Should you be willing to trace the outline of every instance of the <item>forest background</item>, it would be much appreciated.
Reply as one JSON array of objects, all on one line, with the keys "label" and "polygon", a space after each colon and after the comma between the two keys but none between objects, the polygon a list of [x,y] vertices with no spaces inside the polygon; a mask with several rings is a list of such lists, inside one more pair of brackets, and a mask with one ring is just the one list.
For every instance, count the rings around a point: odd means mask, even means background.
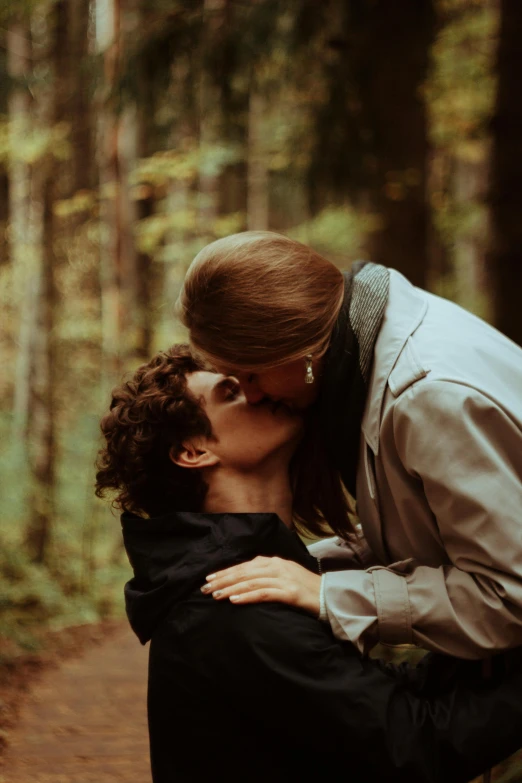
[{"label": "forest background", "polygon": [[118,517],[93,494],[94,464],[99,444],[99,419],[109,404],[111,387],[153,353],[184,337],[172,311],[186,268],[198,249],[214,238],[245,229],[274,229],[308,243],[343,267],[362,257],[392,265],[416,284],[454,300],[488,320],[522,345],[522,236],[522,2],[516,0],[22,0],[0,0],[0,16],[0,394],[0,637],[25,650],[36,645],[35,629],[93,622],[122,612],[122,586],[130,573],[122,548]]}]

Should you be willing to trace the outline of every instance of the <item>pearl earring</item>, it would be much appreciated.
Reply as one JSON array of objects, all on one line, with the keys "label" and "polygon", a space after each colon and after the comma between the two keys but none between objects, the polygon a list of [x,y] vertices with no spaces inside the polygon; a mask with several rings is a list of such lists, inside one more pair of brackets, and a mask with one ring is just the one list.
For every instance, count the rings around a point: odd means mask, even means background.
[{"label": "pearl earring", "polygon": [[310,384],[314,383],[314,377],[312,367],[312,354],[308,354],[305,358],[305,368],[306,366],[305,383]]}]

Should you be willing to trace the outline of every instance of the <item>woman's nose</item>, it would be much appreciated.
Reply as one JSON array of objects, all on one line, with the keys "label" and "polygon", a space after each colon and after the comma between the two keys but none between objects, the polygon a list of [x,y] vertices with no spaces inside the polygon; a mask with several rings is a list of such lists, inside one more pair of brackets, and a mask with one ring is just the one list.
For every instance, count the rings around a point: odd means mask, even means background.
[{"label": "woman's nose", "polygon": [[248,403],[253,404],[259,403],[265,396],[264,392],[260,389],[256,379],[247,377],[240,377],[239,380],[242,390]]},{"label": "woman's nose", "polygon": [[241,385],[246,399],[249,404],[255,404],[260,402],[264,397],[264,393],[255,386],[251,384],[246,383]]}]

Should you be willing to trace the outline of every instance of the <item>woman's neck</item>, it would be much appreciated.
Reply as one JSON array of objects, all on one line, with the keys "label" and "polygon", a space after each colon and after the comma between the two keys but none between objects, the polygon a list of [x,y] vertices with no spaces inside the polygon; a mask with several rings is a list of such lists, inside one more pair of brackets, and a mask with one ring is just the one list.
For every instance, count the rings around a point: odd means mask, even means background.
[{"label": "woman's neck", "polygon": [[212,513],[276,513],[287,527],[292,527],[292,495],[288,473],[279,469],[274,475],[259,472],[253,473],[240,473],[232,471],[216,470],[211,476],[207,476],[208,489],[204,504],[203,510]]}]

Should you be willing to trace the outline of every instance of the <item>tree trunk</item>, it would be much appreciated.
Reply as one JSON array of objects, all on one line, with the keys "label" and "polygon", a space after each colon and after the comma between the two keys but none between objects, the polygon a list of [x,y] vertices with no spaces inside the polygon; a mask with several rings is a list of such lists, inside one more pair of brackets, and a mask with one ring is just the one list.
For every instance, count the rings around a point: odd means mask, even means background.
[{"label": "tree trunk", "polygon": [[247,164],[248,168],[247,213],[247,225],[249,230],[268,230],[269,212],[269,198],[268,179],[267,156],[265,150],[263,128],[265,109],[265,98],[259,90],[254,76],[252,81],[249,99],[248,130],[248,149]]},{"label": "tree trunk", "polygon": [[74,54],[68,58],[68,68],[71,80],[69,97],[70,105],[67,115],[71,125],[72,168],[71,189],[73,193],[79,190],[92,189],[95,185],[95,171],[93,163],[92,122],[90,103],[91,75],[88,68],[89,56],[89,38],[88,34],[91,0],[70,0],[70,29],[69,33],[70,51]]},{"label": "tree trunk", "polygon": [[9,254],[13,267],[14,287],[19,299],[19,330],[15,377],[13,407],[13,440],[26,439],[29,410],[29,389],[31,338],[34,333],[35,293],[36,270],[29,241],[30,173],[28,164],[17,155],[17,140],[27,137],[30,127],[30,109],[31,101],[29,92],[22,81],[29,76],[31,68],[31,51],[29,26],[23,19],[12,22],[7,35],[7,66],[10,77],[16,81],[8,100],[10,143],[8,166],[9,186]]},{"label": "tree trunk", "polygon": [[[136,340],[135,347],[137,357],[142,361],[148,361],[152,351],[153,334],[152,289],[153,262],[151,256],[133,245],[134,270],[133,277],[135,282],[133,304]],[[137,74],[137,104],[133,115],[134,151],[135,162],[150,155],[155,151],[154,134],[155,93],[150,88],[150,80],[146,61],[141,56],[136,64]],[[154,194],[151,188],[148,193],[138,200],[133,202],[135,219],[137,221],[150,217],[154,211]],[[137,15],[138,23],[144,24],[150,11],[146,0],[137,0]],[[165,268],[160,271],[165,274]]]},{"label": "tree trunk", "polygon": [[[481,317],[486,318],[490,315],[486,281],[484,244],[486,216],[479,227],[462,232],[455,237],[453,249],[454,265],[455,298],[458,303]],[[472,204],[476,210],[486,191],[487,179],[487,164],[486,160],[476,161],[457,157],[453,162],[453,201],[454,209],[461,210],[464,215]]]},{"label": "tree trunk", "polygon": [[[9,216],[9,185],[8,168],[4,162],[0,163],[0,267],[9,262],[9,244],[7,238],[7,232]],[[0,116],[9,117],[9,107],[6,92],[4,90],[0,92]],[[15,54],[11,52],[12,41],[9,40],[9,29],[6,38],[7,58],[9,61]],[[9,62],[5,64],[7,72],[10,72]]]},{"label": "tree trunk", "polygon": [[[198,176],[196,171],[192,177],[173,177],[169,180],[166,201],[166,210],[169,215],[178,216],[175,224],[165,237],[163,252],[163,273],[161,283],[160,296],[165,305],[159,312],[159,330],[161,344],[166,345],[176,340],[186,340],[186,335],[177,318],[173,318],[174,305],[177,300],[187,268],[193,257],[194,239],[198,232],[192,221],[195,207],[195,198]],[[191,99],[191,63],[188,55],[180,55],[172,65],[170,73],[171,83],[169,89],[172,102],[179,108],[171,127],[168,145],[170,149],[182,151],[192,149],[198,126],[197,109]]]},{"label": "tree trunk", "polygon": [[[36,308],[36,327],[34,336],[31,381],[30,457],[31,479],[31,517],[26,532],[26,543],[30,556],[35,562],[42,563],[48,561],[48,552],[55,509],[55,475],[56,453],[55,422],[55,372],[56,368],[55,325],[56,294],[55,287],[55,221],[53,207],[56,200],[62,195],[60,170],[51,148],[33,166],[33,188],[31,208],[33,215],[35,238],[35,249],[39,247],[38,282]],[[66,82],[68,11],[67,0],[57,0],[45,19],[46,28],[39,43],[41,62],[48,62],[54,77],[51,85],[40,91],[37,102],[36,121],[45,129],[52,128],[63,118],[68,96]]]},{"label": "tree trunk", "polygon": [[[9,244],[7,240],[7,230],[9,214],[9,180],[7,170],[0,168],[0,267],[8,263],[9,259]],[[7,114],[7,112],[0,110],[1,114]]]},{"label": "tree trunk", "polygon": [[42,170],[36,180],[40,184],[43,209],[43,240],[41,266],[38,278],[36,313],[36,331],[33,343],[34,347],[31,388],[30,464],[32,481],[30,506],[31,517],[26,534],[26,544],[32,559],[40,564],[46,560],[54,513],[55,467],[55,356],[54,319],[55,301],[54,268],[55,262],[53,246],[54,232],[53,204],[54,200],[54,161],[46,160],[39,164]]},{"label": "tree trunk", "polygon": [[518,0],[500,0],[501,18],[497,65],[498,83],[495,111],[492,123],[493,143],[490,184],[491,236],[488,258],[488,268],[492,294],[494,325],[512,339],[522,346],[522,318],[520,312],[520,294],[522,289],[522,155],[520,147],[522,136],[522,102],[520,98],[520,87],[522,79],[522,49],[520,44],[522,33],[522,3]]},{"label": "tree trunk", "polygon": [[430,45],[435,31],[433,0],[374,0],[353,1],[353,26],[350,36],[354,42],[354,52],[348,55],[354,58],[354,68],[359,86],[363,120],[372,153],[368,165],[368,179],[374,183],[369,193],[371,209],[380,217],[380,227],[369,236],[367,248],[370,259],[398,269],[413,283],[424,287],[426,282],[430,212],[427,196],[428,156],[427,125],[425,102],[421,92],[429,64]]},{"label": "tree trunk", "polygon": [[129,179],[139,157],[140,133],[138,114],[140,109],[134,102],[124,107],[120,115],[120,128],[118,149],[119,185],[117,195],[120,218],[121,276],[120,284],[122,301],[125,313],[125,358],[143,361],[149,357],[151,337],[148,327],[150,314],[149,310],[149,267],[144,265],[142,259],[143,255],[136,246],[133,232],[136,222],[144,216],[140,201],[132,199]]},{"label": "tree trunk", "polygon": [[[440,294],[446,284],[453,279],[453,266],[451,253],[447,243],[436,227],[436,221],[432,220],[429,227],[428,250],[427,288],[432,291],[439,290]],[[440,146],[432,149],[428,166],[427,189],[430,196],[432,210],[440,209],[442,204],[447,197],[452,187],[452,178],[454,159],[450,150]]]},{"label": "tree trunk", "polygon": [[212,237],[212,227],[218,214],[220,179],[209,164],[213,146],[219,142],[221,126],[221,96],[219,87],[215,84],[215,74],[209,72],[205,62],[211,49],[219,46],[223,28],[226,0],[204,0],[203,11],[202,59],[203,65],[201,75],[199,103],[200,118],[199,129],[199,139],[201,155],[201,162],[199,176],[199,205],[198,214],[201,234],[209,241]]},{"label": "tree trunk", "polygon": [[120,27],[120,0],[96,0],[96,37],[98,52],[103,55],[104,77],[104,89],[98,109],[98,161],[100,181],[100,263],[99,267],[101,296],[102,344],[102,395],[114,383],[121,373],[121,358],[124,350],[123,341],[122,265],[120,192],[121,184],[119,157],[119,120],[114,107],[114,87],[119,67]]}]

